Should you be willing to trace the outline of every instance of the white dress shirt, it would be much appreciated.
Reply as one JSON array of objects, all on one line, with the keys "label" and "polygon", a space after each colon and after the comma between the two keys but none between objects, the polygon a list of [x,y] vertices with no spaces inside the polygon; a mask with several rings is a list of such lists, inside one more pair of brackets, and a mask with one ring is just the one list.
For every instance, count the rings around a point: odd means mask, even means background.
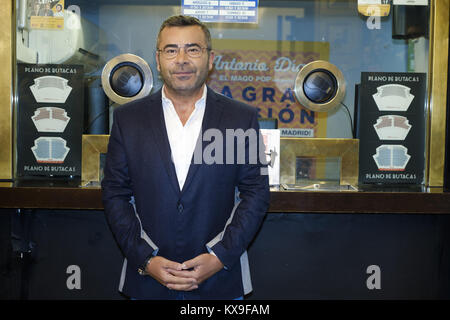
[{"label": "white dress shirt", "polygon": [[202,96],[196,103],[193,111],[184,126],[183,125],[177,113],[171,100],[167,98],[164,92],[164,86],[162,90],[162,103],[165,122],[167,133],[171,151],[171,157],[174,164],[180,189],[181,191],[184,184],[188,173],[196,143],[201,130],[204,113],[205,112],[207,88],[205,84]]},{"label": "white dress shirt", "polygon": [[[171,100],[165,96],[163,85],[162,92],[162,101],[163,111],[167,133],[171,151],[171,157],[174,164],[180,189],[182,190],[188,173],[196,143],[201,130],[206,104],[207,88],[205,84],[202,96],[195,104],[194,109],[184,126],[183,126]],[[248,264],[247,252],[245,251],[241,257],[243,283],[245,294],[251,291],[252,289]],[[210,254],[216,256],[213,250],[207,244],[207,249]]]}]

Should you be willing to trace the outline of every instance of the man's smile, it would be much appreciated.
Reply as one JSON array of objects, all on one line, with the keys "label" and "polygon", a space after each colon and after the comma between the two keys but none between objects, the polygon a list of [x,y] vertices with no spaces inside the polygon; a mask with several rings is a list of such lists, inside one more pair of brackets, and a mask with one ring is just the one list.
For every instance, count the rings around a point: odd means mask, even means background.
[{"label": "man's smile", "polygon": [[195,73],[192,71],[179,71],[177,72],[173,72],[172,75],[178,79],[181,80],[187,80],[191,78]]}]

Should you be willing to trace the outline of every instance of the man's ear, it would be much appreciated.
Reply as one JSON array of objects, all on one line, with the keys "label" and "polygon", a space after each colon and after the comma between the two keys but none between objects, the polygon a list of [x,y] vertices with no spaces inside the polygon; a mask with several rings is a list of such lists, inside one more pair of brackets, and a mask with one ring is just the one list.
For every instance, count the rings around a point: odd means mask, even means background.
[{"label": "man's ear", "polygon": [[209,65],[208,67],[210,72],[213,68],[213,66],[215,55],[215,53],[212,49],[209,53]]},{"label": "man's ear", "polygon": [[157,50],[155,55],[156,63],[156,64],[158,72],[159,72],[161,71],[159,57],[159,53]]}]

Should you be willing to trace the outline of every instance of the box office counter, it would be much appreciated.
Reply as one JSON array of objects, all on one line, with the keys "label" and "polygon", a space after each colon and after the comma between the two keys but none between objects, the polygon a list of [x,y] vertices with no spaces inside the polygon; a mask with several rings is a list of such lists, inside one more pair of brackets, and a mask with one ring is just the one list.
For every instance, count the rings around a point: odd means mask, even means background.
[{"label": "box office counter", "polygon": [[[286,191],[272,188],[270,206],[268,212],[275,213],[357,213],[426,214],[450,214],[450,193],[441,188],[434,188],[426,190],[410,188],[395,189],[382,187],[368,187],[359,191]],[[52,181],[48,182],[0,183],[0,208],[57,209],[103,210],[100,187],[78,187],[76,182],[72,183]]]}]

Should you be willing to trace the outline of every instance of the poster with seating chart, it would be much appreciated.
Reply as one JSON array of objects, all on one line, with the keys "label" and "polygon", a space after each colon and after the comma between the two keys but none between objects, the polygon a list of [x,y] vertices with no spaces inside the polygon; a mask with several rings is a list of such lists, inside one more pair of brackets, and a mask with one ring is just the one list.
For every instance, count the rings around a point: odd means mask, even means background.
[{"label": "poster with seating chart", "polygon": [[81,175],[81,148],[84,118],[84,105],[83,66],[77,65],[50,65],[18,64],[17,80],[18,84],[17,123],[17,147],[16,152],[17,156],[16,177],[21,178],[42,176],[46,178],[60,176],[76,177]]},{"label": "poster with seating chart", "polygon": [[425,159],[425,144],[426,134],[425,130],[426,110],[426,73],[387,73],[365,72],[361,74],[361,84],[357,86],[357,96],[355,109],[357,138],[360,138],[359,171],[359,179],[361,184],[368,184],[397,185],[406,184],[421,185],[424,181]]}]

